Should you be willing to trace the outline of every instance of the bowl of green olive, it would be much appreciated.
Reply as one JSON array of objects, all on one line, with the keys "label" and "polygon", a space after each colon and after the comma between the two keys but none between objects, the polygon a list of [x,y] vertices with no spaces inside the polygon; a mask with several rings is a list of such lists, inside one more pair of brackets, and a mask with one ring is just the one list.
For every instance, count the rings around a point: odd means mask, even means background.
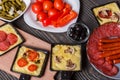
[{"label": "bowl of green olive", "polygon": [[24,14],[24,13],[28,8],[31,2],[31,0],[0,0],[0,19],[7,22],[11,22],[17,19]]}]

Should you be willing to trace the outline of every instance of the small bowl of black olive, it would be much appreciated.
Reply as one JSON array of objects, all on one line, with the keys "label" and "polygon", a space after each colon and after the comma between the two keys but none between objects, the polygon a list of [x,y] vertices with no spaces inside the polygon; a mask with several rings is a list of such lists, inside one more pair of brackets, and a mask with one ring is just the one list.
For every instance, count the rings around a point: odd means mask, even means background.
[{"label": "small bowl of black olive", "polygon": [[78,23],[74,23],[70,25],[67,31],[67,36],[73,41],[79,43],[83,43],[87,41],[88,39],[90,34],[90,30],[89,29],[84,23],[80,22]]}]

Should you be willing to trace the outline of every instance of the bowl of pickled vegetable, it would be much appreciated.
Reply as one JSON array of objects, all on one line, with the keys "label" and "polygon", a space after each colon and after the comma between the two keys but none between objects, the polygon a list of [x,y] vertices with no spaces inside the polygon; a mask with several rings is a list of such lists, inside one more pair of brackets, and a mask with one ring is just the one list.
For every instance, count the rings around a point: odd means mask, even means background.
[{"label": "bowl of pickled vegetable", "polygon": [[74,23],[70,25],[67,31],[67,36],[70,37],[68,38],[74,42],[81,43],[82,43],[86,42],[88,39],[90,34],[90,30],[89,30],[88,26],[81,22],[77,23]]},{"label": "bowl of pickled vegetable", "polygon": [[4,21],[11,22],[17,19],[22,15],[23,15],[25,11],[26,11],[29,6],[31,2],[31,0],[0,0],[0,19]]}]

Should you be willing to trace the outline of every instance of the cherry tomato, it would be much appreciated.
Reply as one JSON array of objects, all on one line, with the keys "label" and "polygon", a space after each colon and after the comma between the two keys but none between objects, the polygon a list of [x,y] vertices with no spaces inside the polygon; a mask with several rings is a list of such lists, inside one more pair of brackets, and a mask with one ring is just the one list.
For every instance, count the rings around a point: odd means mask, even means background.
[{"label": "cherry tomato", "polygon": [[51,10],[49,9],[53,8],[53,4],[52,1],[47,1],[49,0],[43,2],[43,10],[46,11]]},{"label": "cherry tomato", "polygon": [[37,15],[37,18],[40,22],[44,20],[48,17],[46,13],[41,11],[41,13],[40,11]]},{"label": "cherry tomato", "polygon": [[59,11],[57,9],[53,8],[49,10],[48,13],[49,18],[50,17],[55,15],[59,13]]},{"label": "cherry tomato", "polygon": [[43,8],[42,3],[38,2],[36,2],[32,4],[32,11],[36,14],[37,14],[41,11],[42,11]]},{"label": "cherry tomato", "polygon": [[35,61],[35,60],[39,55],[36,51],[28,50],[27,53],[28,53],[28,57],[31,61]]},{"label": "cherry tomato", "polygon": [[28,70],[32,72],[36,70],[37,70],[38,66],[34,64],[31,64],[28,68]]},{"label": "cherry tomato", "polygon": [[44,2],[46,0],[36,0],[36,2]]},{"label": "cherry tomato", "polygon": [[[47,0],[35,0],[37,1],[35,2],[40,2],[42,3]],[[48,0],[49,1],[51,0]]]},{"label": "cherry tomato", "polygon": [[61,0],[55,0],[54,3],[54,7],[59,10],[61,11],[64,7],[65,5],[63,1]]},{"label": "cherry tomato", "polygon": [[46,27],[51,24],[51,20],[48,18],[44,20],[43,19],[42,23],[44,27]]},{"label": "cherry tomato", "polygon": [[62,14],[60,13],[54,15],[50,17],[49,17],[46,19],[42,21],[44,27],[45,27],[52,24],[53,21],[57,21],[58,17]]},{"label": "cherry tomato", "polygon": [[19,67],[23,67],[27,65],[28,63],[28,61],[24,58],[20,58],[17,62],[17,63]]}]

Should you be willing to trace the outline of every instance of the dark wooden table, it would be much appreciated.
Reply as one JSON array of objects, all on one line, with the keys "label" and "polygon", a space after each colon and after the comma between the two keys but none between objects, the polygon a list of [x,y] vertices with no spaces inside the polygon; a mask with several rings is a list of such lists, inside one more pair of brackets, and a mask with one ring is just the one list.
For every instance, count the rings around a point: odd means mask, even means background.
[{"label": "dark wooden table", "polygon": [[[120,4],[120,0],[80,0],[80,11],[79,15],[78,22],[82,22],[86,24],[89,28],[91,32],[92,32],[94,28],[98,27],[99,25],[96,20],[93,14],[92,13],[91,7],[92,9],[93,7],[101,5],[106,3],[115,1],[119,3],[117,4]],[[15,25],[20,27],[19,28],[39,38],[43,40],[48,42],[49,43],[73,43],[72,41],[67,38],[66,33],[67,32],[63,33],[52,33],[39,30],[34,29],[28,26],[24,21],[23,17],[21,17],[12,23]],[[105,77],[97,72],[90,64],[87,58],[86,53],[86,43],[80,45],[82,45],[82,70],[81,72],[77,72],[73,75],[73,79],[71,80],[113,80],[111,79],[110,79],[106,77]],[[0,71],[0,80],[19,80],[13,76],[9,75],[8,73],[1,70]],[[0,65],[2,65],[1,63]]]}]

